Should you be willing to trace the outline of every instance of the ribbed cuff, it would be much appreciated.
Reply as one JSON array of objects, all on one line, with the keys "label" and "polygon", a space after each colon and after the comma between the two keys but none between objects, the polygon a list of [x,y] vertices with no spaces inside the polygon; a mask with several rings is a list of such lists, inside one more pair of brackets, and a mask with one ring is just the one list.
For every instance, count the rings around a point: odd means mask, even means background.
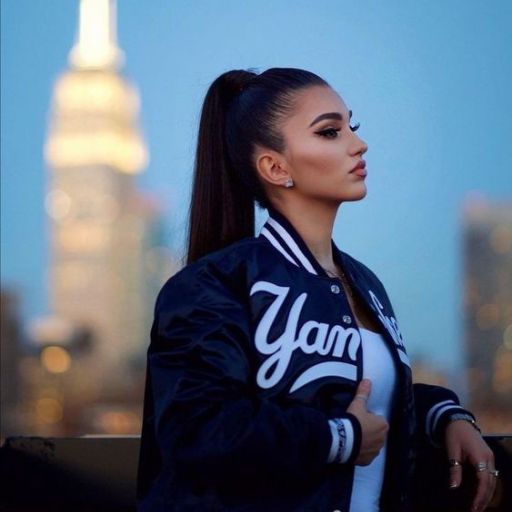
[{"label": "ribbed cuff", "polygon": [[332,438],[331,446],[328,457],[327,462],[330,463],[336,462],[336,458],[339,448],[340,439],[339,438],[337,424],[335,420],[330,420],[328,421],[331,432]]},{"label": "ribbed cuff", "polygon": [[452,416],[454,413],[459,414],[466,416],[468,421],[473,420],[473,427],[481,433],[480,428],[476,424],[476,417],[469,411],[461,407],[453,410],[449,413],[443,415],[441,419],[438,422],[435,434],[434,439],[440,442],[442,438],[447,426],[452,420]]},{"label": "ribbed cuff", "polygon": [[[361,427],[358,419],[350,413],[346,413],[343,418],[338,418],[333,420],[329,420],[329,424],[332,436],[332,442],[327,462],[332,463],[344,463],[353,464],[359,453],[361,444]],[[337,422],[342,422],[344,433],[343,439],[340,439],[340,435]],[[342,442],[343,446],[339,447]]]},{"label": "ribbed cuff", "polygon": [[446,400],[435,405],[427,412],[425,429],[427,436],[433,444],[439,447],[442,441],[444,431],[451,415],[455,413],[462,413],[470,415],[474,419],[473,414],[469,412],[452,400]]}]

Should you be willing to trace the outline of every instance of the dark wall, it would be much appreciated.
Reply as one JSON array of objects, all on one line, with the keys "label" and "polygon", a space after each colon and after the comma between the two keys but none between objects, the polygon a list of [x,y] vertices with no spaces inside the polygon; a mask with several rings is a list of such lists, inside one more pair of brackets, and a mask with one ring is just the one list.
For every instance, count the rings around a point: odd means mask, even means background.
[{"label": "dark wall", "polygon": [[[43,438],[37,437],[9,437],[0,449],[0,510],[7,512],[19,512],[28,510],[65,512],[124,512],[135,511],[135,490],[140,437],[136,436],[122,437]],[[424,448],[420,453],[414,491],[415,501],[414,512],[456,512],[469,510],[467,505],[471,498],[471,483],[475,472],[470,468],[464,469],[463,486],[454,492],[448,488],[448,466],[443,453]],[[486,440],[495,453],[497,467],[500,471],[497,492],[490,511],[512,511],[512,436],[485,436]]]}]

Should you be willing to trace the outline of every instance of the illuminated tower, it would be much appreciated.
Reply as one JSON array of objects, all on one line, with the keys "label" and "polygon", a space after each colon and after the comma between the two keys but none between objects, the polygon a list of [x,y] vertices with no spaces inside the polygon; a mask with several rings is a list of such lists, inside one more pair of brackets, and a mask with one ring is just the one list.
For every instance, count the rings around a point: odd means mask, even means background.
[{"label": "illuminated tower", "polygon": [[45,155],[50,174],[45,206],[50,219],[49,228],[50,255],[48,281],[54,315],[91,332],[89,351],[84,352],[73,366],[75,391],[92,396],[120,395],[131,379],[130,368],[148,344],[148,312],[151,312],[153,295],[148,290],[148,269],[145,258],[151,255],[153,240],[148,240],[148,232],[159,213],[158,207],[136,190],[136,176],[146,167],[148,159],[147,150],[138,126],[139,99],[137,91],[119,72],[124,57],[116,42],[115,5],[114,0],[80,0],[78,37],[69,57],[70,69],[59,77],[55,85]]},{"label": "illuminated tower", "polygon": [[473,199],[466,204],[464,215],[464,263],[465,333],[468,356],[468,381],[472,406],[487,432],[509,431],[512,426],[512,216],[512,204],[502,203],[492,204],[480,199]]}]

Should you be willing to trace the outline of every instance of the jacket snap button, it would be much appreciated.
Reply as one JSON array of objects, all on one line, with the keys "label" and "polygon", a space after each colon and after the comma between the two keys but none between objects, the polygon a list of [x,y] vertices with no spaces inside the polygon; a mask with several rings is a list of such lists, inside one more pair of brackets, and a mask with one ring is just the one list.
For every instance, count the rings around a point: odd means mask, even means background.
[{"label": "jacket snap button", "polygon": [[337,294],[341,293],[340,292],[340,287],[338,285],[334,284],[332,284],[330,288],[332,293]]},{"label": "jacket snap button", "polygon": [[351,317],[347,315],[344,315],[342,318],[342,320],[346,323],[351,323],[352,321]]}]

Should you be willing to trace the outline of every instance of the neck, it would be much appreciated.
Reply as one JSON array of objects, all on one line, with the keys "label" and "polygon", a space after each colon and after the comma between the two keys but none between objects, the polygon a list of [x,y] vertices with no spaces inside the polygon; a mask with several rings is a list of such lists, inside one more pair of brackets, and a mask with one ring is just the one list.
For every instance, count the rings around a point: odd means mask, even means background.
[{"label": "neck", "polygon": [[315,258],[324,269],[335,271],[335,265],[333,259],[331,242],[333,227],[339,205],[328,206],[324,203],[311,205],[284,204],[280,203],[275,206],[290,222],[304,241]]}]

